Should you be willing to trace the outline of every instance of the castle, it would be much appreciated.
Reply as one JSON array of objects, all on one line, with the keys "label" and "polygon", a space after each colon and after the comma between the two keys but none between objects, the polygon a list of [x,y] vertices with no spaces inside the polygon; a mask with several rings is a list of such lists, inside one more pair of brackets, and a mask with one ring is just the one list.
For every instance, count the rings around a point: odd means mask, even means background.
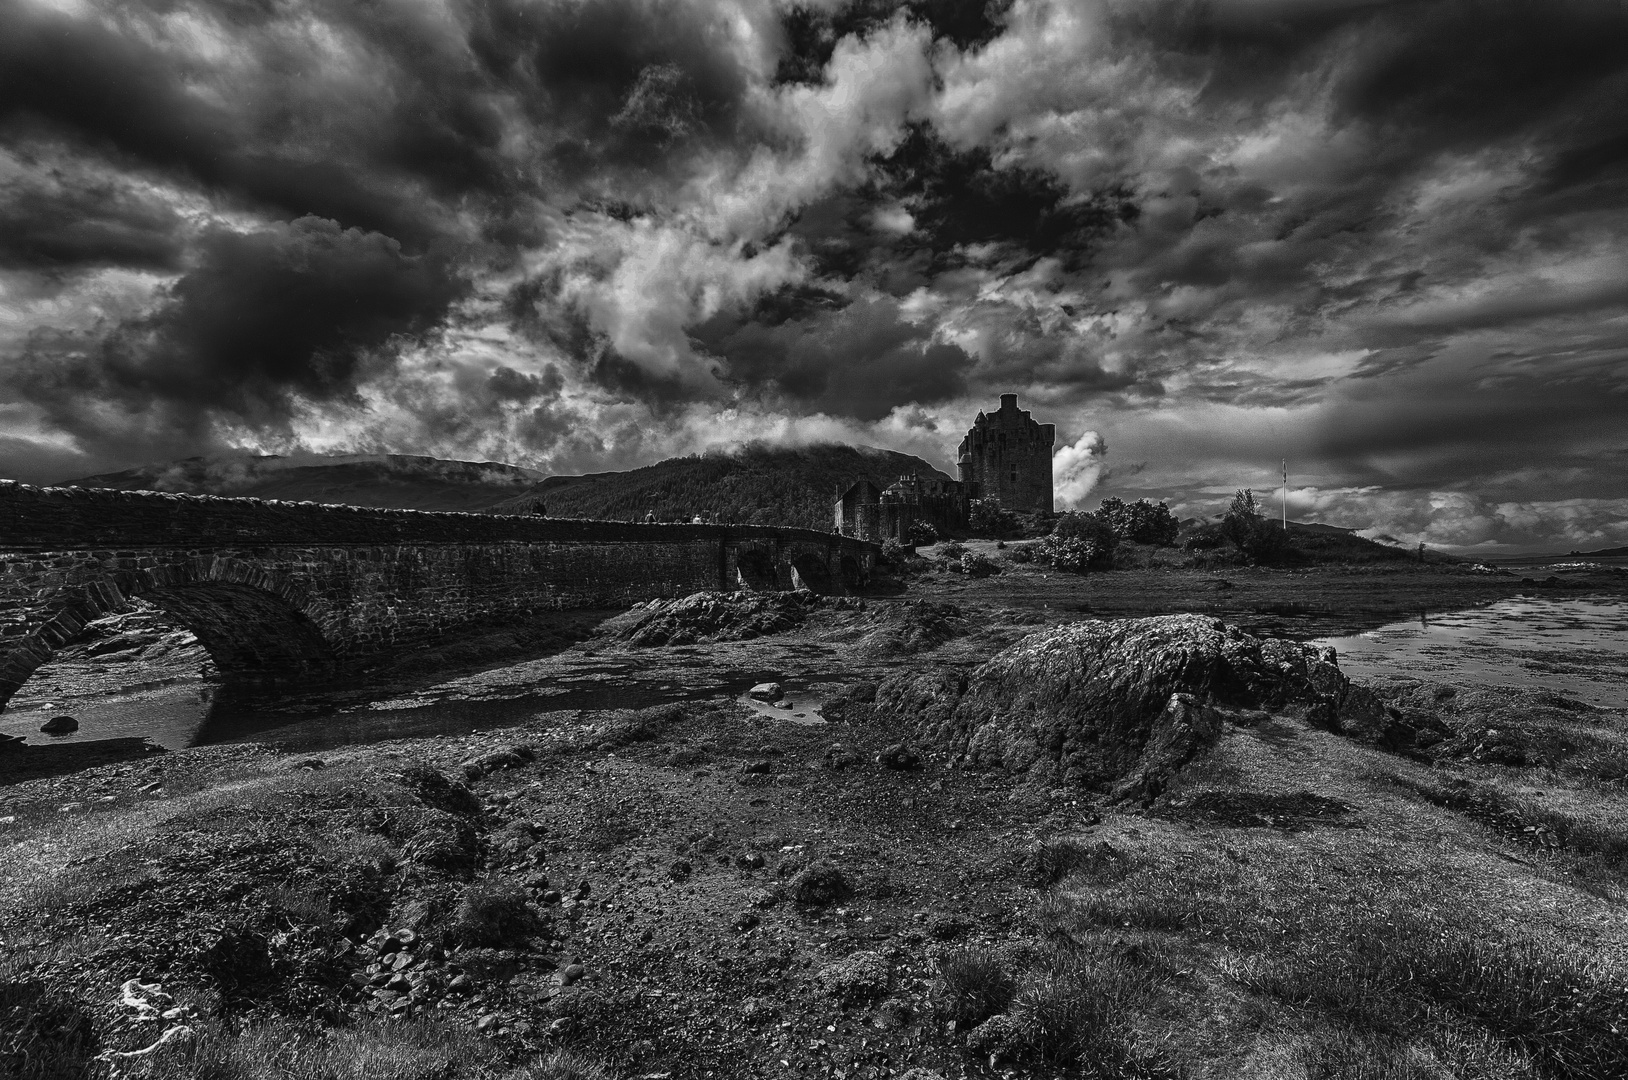
[{"label": "castle", "polygon": [[912,524],[921,522],[932,526],[939,535],[966,530],[973,500],[990,500],[1009,512],[1051,511],[1053,506],[1052,450],[1056,439],[1055,425],[1035,423],[1029,412],[1018,408],[1016,394],[1003,394],[999,410],[990,415],[981,411],[958,448],[959,480],[906,475],[883,491],[869,480],[860,480],[839,493],[834,509],[836,533],[877,542],[891,538],[909,543]]}]

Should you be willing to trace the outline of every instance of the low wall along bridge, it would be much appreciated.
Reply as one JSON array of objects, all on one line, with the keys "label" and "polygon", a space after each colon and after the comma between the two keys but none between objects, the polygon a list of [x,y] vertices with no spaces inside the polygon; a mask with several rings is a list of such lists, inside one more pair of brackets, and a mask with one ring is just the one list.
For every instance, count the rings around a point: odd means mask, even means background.
[{"label": "low wall along bridge", "polygon": [[469,627],[519,623],[552,610],[622,608],[639,601],[709,590],[811,590],[844,593],[868,579],[880,550],[873,544],[817,531],[758,526],[647,524],[370,509],[345,506],[74,488],[42,488],[0,480],[0,709],[37,667],[97,619],[129,609],[131,599],[148,600],[196,635],[227,682],[255,683],[335,674],[404,648],[435,643]]}]

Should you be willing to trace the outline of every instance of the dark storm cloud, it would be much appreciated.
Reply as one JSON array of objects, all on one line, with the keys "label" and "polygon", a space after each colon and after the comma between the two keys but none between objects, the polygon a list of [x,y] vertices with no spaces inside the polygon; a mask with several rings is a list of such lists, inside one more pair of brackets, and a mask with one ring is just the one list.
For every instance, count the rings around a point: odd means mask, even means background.
[{"label": "dark storm cloud", "polygon": [[775,75],[777,82],[819,83],[839,41],[850,36],[864,37],[903,12],[929,26],[935,35],[963,49],[985,44],[999,35],[1005,11],[1011,6],[1011,0],[854,0],[834,6],[797,4],[790,8],[783,21],[784,46]]},{"label": "dark storm cloud", "polygon": [[815,309],[798,318],[788,318],[775,323],[718,317],[694,329],[695,340],[726,361],[731,378],[754,390],[786,397],[804,409],[868,421],[879,420],[897,406],[913,403],[929,404],[953,398],[964,392],[972,359],[959,345],[932,341],[931,328],[915,325],[902,318],[895,302],[880,299],[859,302],[835,311]]},{"label": "dark storm cloud", "polygon": [[987,149],[955,150],[925,124],[915,124],[893,152],[878,162],[878,195],[900,200],[913,214],[922,245],[931,251],[936,267],[953,266],[957,249],[980,244],[1011,245],[1024,257],[1058,256],[1068,270],[1080,269],[1091,253],[1097,240],[1119,223],[1135,222],[1137,209],[1126,190],[1109,190],[1077,198],[1053,174],[1017,165],[996,166]]},{"label": "dark storm cloud", "polygon": [[35,400],[48,403],[68,427],[80,393],[101,393],[134,407],[148,399],[197,410],[215,409],[252,422],[274,423],[285,417],[293,393],[320,400],[349,395],[370,352],[401,336],[434,326],[464,287],[443,262],[430,255],[406,256],[394,239],[312,217],[248,234],[216,229],[198,242],[199,263],[170,287],[159,309],[89,340],[68,335],[40,335],[15,378]]},{"label": "dark storm cloud", "polygon": [[157,270],[178,270],[185,250],[183,221],[170,205],[125,183],[122,178],[88,175],[70,165],[65,168],[47,159],[37,171],[0,183],[0,268],[33,269],[48,273],[109,266]]}]

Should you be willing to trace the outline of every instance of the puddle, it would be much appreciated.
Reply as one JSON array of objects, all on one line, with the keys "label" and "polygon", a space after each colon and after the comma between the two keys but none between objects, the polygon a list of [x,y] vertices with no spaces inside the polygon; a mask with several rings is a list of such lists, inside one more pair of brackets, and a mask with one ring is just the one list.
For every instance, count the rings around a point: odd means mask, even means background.
[{"label": "puddle", "polygon": [[1314,644],[1335,646],[1341,669],[1354,678],[1400,676],[1444,682],[1545,689],[1564,693],[1596,706],[1628,708],[1628,602],[1619,597],[1546,598],[1518,596],[1475,609],[1426,615],[1355,635],[1318,639]]},{"label": "puddle", "polygon": [[738,703],[746,706],[759,715],[772,720],[808,726],[822,725],[827,722],[819,710],[819,698],[806,692],[786,691],[779,701],[772,703],[755,699],[744,693],[735,699]]}]

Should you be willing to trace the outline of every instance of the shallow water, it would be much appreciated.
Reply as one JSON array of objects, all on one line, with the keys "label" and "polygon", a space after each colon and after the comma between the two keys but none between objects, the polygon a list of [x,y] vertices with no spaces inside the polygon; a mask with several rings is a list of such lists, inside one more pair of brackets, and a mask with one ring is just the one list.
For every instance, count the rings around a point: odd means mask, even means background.
[{"label": "shallow water", "polygon": [[[213,743],[261,741],[297,751],[392,739],[461,734],[524,723],[544,713],[582,709],[637,708],[676,701],[734,697],[769,719],[818,724],[817,704],[825,687],[856,676],[832,646],[815,641],[767,638],[735,645],[602,653],[591,647],[496,667],[411,690],[332,686],[270,702],[235,699],[201,679],[111,694],[58,695],[53,701],[20,694],[0,717],[0,732],[27,736],[31,745],[143,736],[169,749]],[[1602,706],[1628,707],[1628,602],[1619,597],[1550,598],[1516,597],[1475,609],[1428,615],[1352,635],[1318,639],[1336,648],[1342,669],[1354,677],[1409,676],[1447,682],[1547,688]],[[792,708],[780,709],[744,698],[751,685],[770,680],[784,683]],[[61,712],[80,720],[79,732],[56,737],[39,734],[39,723]]]},{"label": "shallow water", "polygon": [[1628,600],[1613,596],[1556,599],[1518,596],[1469,610],[1425,615],[1355,635],[1317,639],[1316,644],[1335,646],[1342,671],[1355,678],[1408,677],[1451,683],[1545,689],[1560,692],[1597,706],[1628,707]]}]

